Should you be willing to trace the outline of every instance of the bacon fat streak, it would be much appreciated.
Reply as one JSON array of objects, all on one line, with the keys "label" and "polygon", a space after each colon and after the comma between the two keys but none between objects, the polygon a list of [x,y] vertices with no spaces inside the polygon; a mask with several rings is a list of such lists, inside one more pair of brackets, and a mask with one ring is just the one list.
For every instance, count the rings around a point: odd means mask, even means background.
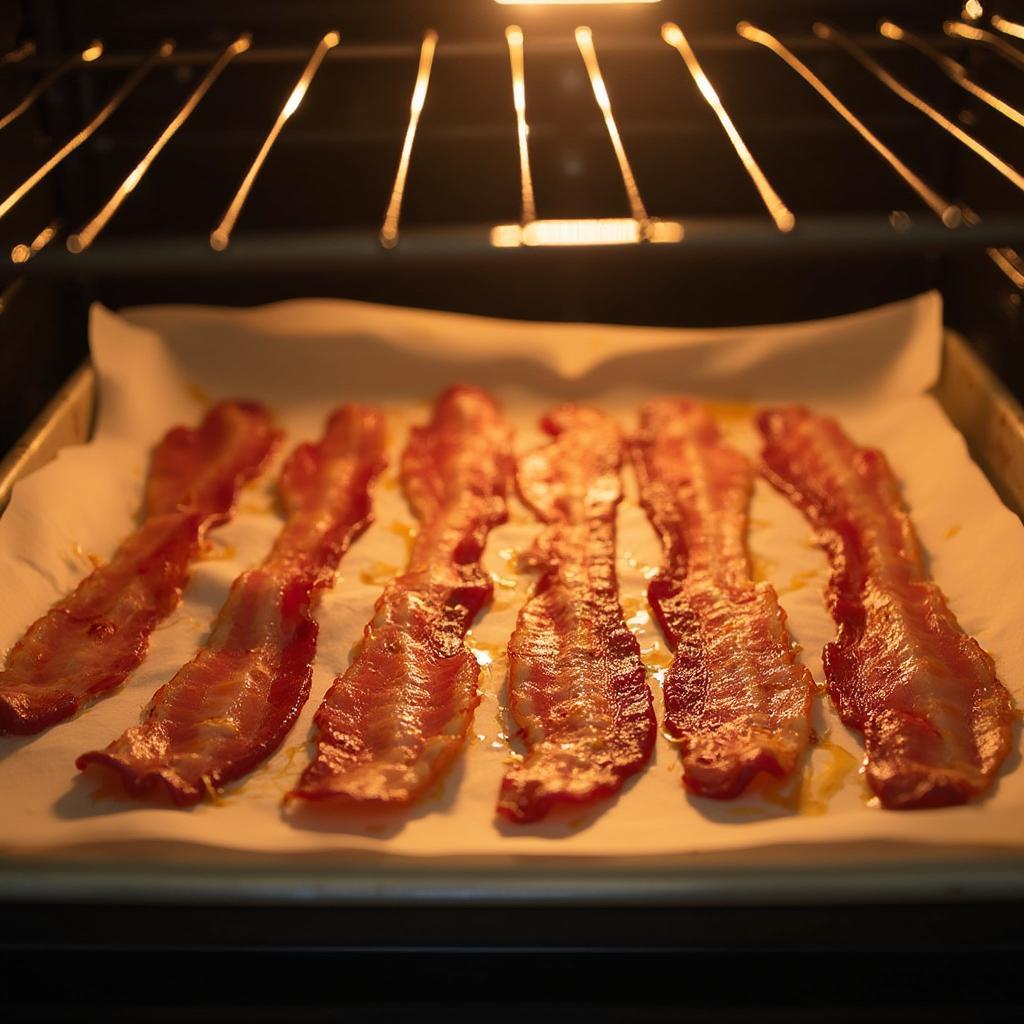
[{"label": "bacon fat streak", "polygon": [[271,551],[261,565],[237,577],[204,648],[155,694],[144,720],[101,751],[91,751],[78,758],[78,768],[98,763],[116,770],[130,793],[138,795],[159,787],[181,806],[198,802],[207,792],[247,773],[279,746],[308,697],[319,629],[311,614],[319,591],[331,585],[340,558],[371,520],[369,488],[383,466],[384,420],[379,410],[352,404],[340,408],[330,418],[324,438],[318,444],[300,444],[289,457],[278,484],[287,519]]},{"label": "bacon fat streak", "polygon": [[830,694],[843,721],[865,734],[868,783],[887,808],[928,808],[963,803],[987,791],[1009,750],[1013,712],[1011,697],[996,677],[992,660],[974,639],[963,632],[924,565],[918,541],[896,481],[882,453],[854,445],[835,422],[796,406],[764,410],[757,419],[765,442],[763,457],[766,475],[812,522],[833,569],[827,592],[828,607],[839,628],[837,639],[825,647],[823,661]]},{"label": "bacon fat streak", "polygon": [[154,451],[145,493],[142,525],[118,548],[109,563],[95,570],[32,626],[10,652],[0,678],[0,732],[35,733],[72,715],[87,700],[121,685],[146,655],[150,633],[179,603],[191,563],[199,551],[206,531],[227,521],[240,485],[257,475],[279,437],[265,409],[256,403],[229,401],[213,406],[198,429],[178,427],[169,432]]},{"label": "bacon fat streak", "polygon": [[737,797],[760,771],[783,777],[793,773],[807,745],[813,684],[809,671],[798,662],[774,588],[751,579],[746,545],[747,517],[755,470],[744,456],[723,443],[712,417],[697,401],[665,399],[648,403],[641,411],[640,431],[629,445],[640,484],[640,500],[663,544],[665,564],[648,588],[649,602],[676,656],[664,676],[665,730],[681,749],[686,787],[698,795],[723,799]]},{"label": "bacon fat streak", "polygon": [[385,586],[354,662],[329,690],[314,719],[319,731],[317,752],[292,795],[314,801],[330,798],[341,806],[400,807],[414,801],[430,787],[461,750],[478,702],[479,666],[463,640],[474,618],[492,596],[492,580],[479,563],[489,530],[507,519],[506,495],[513,471],[510,433],[495,402],[484,391],[457,385],[438,398],[430,424],[414,429],[402,459],[401,482],[420,527],[406,572]]},{"label": "bacon fat streak", "polygon": [[618,598],[615,564],[615,514],[621,498],[620,470],[623,443],[615,423],[605,415],[587,407],[567,405],[553,410],[541,424],[554,440],[520,459],[517,478],[520,495],[546,525],[532,554],[541,575],[519,618],[508,647],[510,710],[529,751],[523,760],[509,768],[500,787],[498,813],[514,822],[529,822],[543,817],[555,807],[585,804],[612,794],[648,761],[655,742],[656,722],[637,641],[626,624]]}]

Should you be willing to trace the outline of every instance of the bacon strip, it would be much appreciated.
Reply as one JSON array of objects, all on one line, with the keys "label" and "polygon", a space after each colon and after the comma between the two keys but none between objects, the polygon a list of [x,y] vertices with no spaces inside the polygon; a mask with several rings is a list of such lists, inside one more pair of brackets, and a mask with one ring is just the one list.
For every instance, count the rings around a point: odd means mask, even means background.
[{"label": "bacon strip", "polygon": [[814,524],[832,567],[826,601],[839,629],[837,639],[824,647],[824,667],[830,693],[843,722],[865,734],[868,783],[887,808],[926,808],[963,803],[987,791],[1010,748],[1013,709],[1010,696],[996,677],[992,659],[961,629],[924,564],[916,535],[892,471],[880,451],[855,446],[834,421],[795,406],[764,410],[757,419],[765,441],[763,456],[766,475]]},{"label": "bacon strip", "polygon": [[813,683],[809,671],[798,663],[775,591],[769,584],[752,581],[746,544],[747,514],[755,471],[746,458],[723,443],[713,419],[697,401],[665,399],[648,403],[641,411],[640,431],[629,445],[639,481],[641,502],[664,547],[665,565],[648,587],[649,602],[676,656],[664,677],[665,731],[681,746],[685,786],[698,795],[726,800],[739,795],[760,771],[783,777],[792,773],[807,745]]},{"label": "bacon strip", "polygon": [[439,396],[429,425],[414,429],[403,456],[401,475],[405,492],[421,527],[406,571],[387,585],[378,601],[357,658],[329,690],[314,719],[319,732],[317,753],[291,796],[312,800],[331,798],[340,806],[402,807],[422,795],[460,752],[478,702],[478,663],[463,641],[467,630],[492,593],[492,580],[479,564],[488,532],[507,518],[506,495],[512,475],[511,435],[494,400],[474,387],[456,386]]},{"label": "bacon strip", "polygon": [[77,588],[34,623],[11,650],[0,676],[0,731],[31,735],[70,716],[87,700],[119,686],[145,657],[151,630],[178,605],[190,565],[200,549],[206,531],[227,521],[240,485],[257,475],[279,438],[265,409],[256,403],[231,401],[212,407],[198,430],[179,426],[168,433],[154,451],[144,499],[142,524],[117,550],[108,564],[94,570]]},{"label": "bacon strip", "polygon": [[637,640],[627,627],[618,598],[615,568],[615,513],[622,496],[619,474],[623,444],[615,423],[602,413],[580,406],[567,405],[554,409],[541,423],[554,440],[520,459],[517,480],[521,497],[547,526],[537,541],[533,556],[542,574],[522,610],[508,647],[510,711],[529,750],[525,758],[507,771],[499,793],[498,814],[518,823],[538,820],[556,807],[585,804],[617,792],[627,778],[646,765],[655,743],[656,723]]},{"label": "bacon strip", "polygon": [[261,565],[240,575],[235,581],[205,647],[154,695],[143,723],[128,730],[104,750],[85,753],[76,761],[79,768],[98,763],[118,771],[127,790],[136,796],[160,787],[179,805],[195,804],[207,793],[248,772],[279,746],[308,697],[319,628],[311,613],[320,590],[331,585],[340,558],[371,520],[369,488],[383,466],[384,420],[379,410],[350,404],[332,414],[322,442],[298,445],[282,471],[279,488],[287,519],[271,551]]}]

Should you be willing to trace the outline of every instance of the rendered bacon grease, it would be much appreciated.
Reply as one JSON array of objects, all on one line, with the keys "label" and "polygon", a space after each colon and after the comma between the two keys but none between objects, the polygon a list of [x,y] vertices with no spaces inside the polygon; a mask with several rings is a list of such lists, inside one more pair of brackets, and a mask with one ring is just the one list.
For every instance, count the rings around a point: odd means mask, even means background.
[{"label": "rendered bacon grease", "polygon": [[746,543],[748,510],[755,472],[747,458],[723,443],[712,417],[699,403],[684,399],[648,402],[641,411],[640,429],[630,446],[639,481],[641,502],[663,545],[665,564],[648,588],[649,602],[676,656],[664,677],[665,731],[681,748],[686,788],[699,795],[723,799],[736,797],[761,771],[785,778],[794,771],[808,743],[813,681],[807,669],[799,664],[773,587],[752,580]]},{"label": "rendered bacon grease", "polygon": [[143,722],[100,751],[87,752],[76,761],[80,769],[96,763],[117,770],[129,792],[138,795],[155,788],[163,789],[180,806],[198,802],[207,792],[247,773],[278,747],[308,698],[319,631],[312,612],[319,591],[331,585],[340,558],[371,520],[369,488],[383,466],[384,420],[379,410],[352,404],[333,412],[320,443],[298,445],[287,461],[278,484],[287,519],[264,563],[236,578],[205,647],[154,695]]},{"label": "rendered bacon grease", "polygon": [[250,402],[229,401],[213,406],[198,429],[176,427],[167,434],[154,451],[144,499],[142,524],[117,550],[109,563],[93,571],[77,588],[32,625],[10,652],[0,678],[0,732],[31,734],[69,717],[87,700],[121,685],[146,656],[150,632],[178,605],[192,559],[199,553],[206,531],[228,521],[240,485],[257,475],[279,437],[264,407]]},{"label": "rendered bacon grease", "polygon": [[837,639],[824,647],[824,665],[830,693],[843,722],[865,734],[868,783],[888,808],[927,808],[963,803],[986,792],[1011,747],[1012,699],[996,677],[992,660],[974,639],[963,632],[924,565],[917,538],[894,477],[882,453],[854,445],[833,420],[817,416],[800,406],[764,410],[757,419],[765,442],[763,458],[767,476],[811,521],[833,567],[827,593],[828,607],[839,628]]},{"label": "rendered bacon grease", "polygon": [[501,785],[497,812],[514,822],[530,822],[543,817],[556,807],[586,804],[617,792],[627,778],[647,764],[655,743],[656,723],[637,640],[627,627],[619,601],[615,567],[615,514],[621,498],[620,469],[623,445],[616,423],[602,413],[586,407],[566,405],[551,411],[541,424],[554,440],[520,459],[517,478],[520,495],[546,525],[532,554],[541,576],[520,614],[508,647],[510,710],[529,752],[508,770]]},{"label": "rendered bacon grease", "polygon": [[422,795],[461,751],[478,701],[479,666],[463,640],[474,618],[492,596],[492,580],[479,563],[489,531],[507,519],[506,497],[513,473],[510,432],[494,399],[476,388],[457,386],[440,395],[429,424],[414,429],[402,459],[400,479],[420,526],[407,570],[387,585],[380,598],[355,660],[329,690],[314,719],[319,731],[317,752],[291,796],[316,801],[331,797],[337,804],[361,807],[403,807]]}]

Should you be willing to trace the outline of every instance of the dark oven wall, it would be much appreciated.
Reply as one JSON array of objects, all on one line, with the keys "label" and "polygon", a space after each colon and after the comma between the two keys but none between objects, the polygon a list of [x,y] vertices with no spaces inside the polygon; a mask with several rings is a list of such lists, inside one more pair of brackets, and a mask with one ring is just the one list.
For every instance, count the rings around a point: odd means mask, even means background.
[{"label": "dark oven wall", "polygon": [[[154,3],[5,1],[4,54],[31,40],[37,53],[0,68],[0,96],[10,109],[65,57],[101,39],[104,57],[66,72],[0,134],[0,185],[6,195],[103,107],[144,55],[168,37],[177,42],[99,130],[0,218],[5,250],[31,256],[22,264],[3,260],[6,287],[0,372],[18,383],[0,440],[3,449],[84,351],[84,310],[93,299],[112,305],[174,301],[251,304],[301,295],[329,295],[522,318],[697,325],[769,322],[823,317],[942,287],[949,322],[964,329],[1013,388],[1022,391],[1020,288],[969,229],[945,229],[915,192],[777,55],[735,34],[741,17],[777,34],[928,186],[977,210],[992,242],[1012,242],[1020,219],[1021,191],[925,116],[901,100],[837,46],[812,34],[816,20],[839,26],[922,97],[1016,166],[1024,166],[1020,127],[967,93],[913,47],[883,39],[875,28],[884,15],[964,63],[978,83],[1024,107],[1024,70],[987,47],[945,37],[941,24],[964,14],[961,3],[938,0],[663,3],[575,7],[502,6],[492,0]],[[627,218],[631,211],[613,149],[572,32],[584,19],[590,26],[617,124],[648,215],[683,224],[681,244],[502,248],[490,244],[490,228],[522,217],[520,166],[505,28],[514,21],[523,29],[531,170],[538,218]],[[101,209],[230,40],[251,31],[253,45],[223,72],[86,253],[69,254],[65,241]],[[682,26],[751,151],[797,220],[788,236],[776,230],[720,126],[676,51],[659,39],[659,26],[670,19]],[[269,153],[225,252],[213,252],[208,240],[318,38],[335,27],[342,36]],[[438,46],[409,167],[397,246],[386,251],[377,239],[407,127],[423,32],[437,29]],[[1024,21],[1024,8],[1003,2],[983,5],[985,24],[994,11]],[[31,244],[51,224],[54,237],[33,254]]]}]

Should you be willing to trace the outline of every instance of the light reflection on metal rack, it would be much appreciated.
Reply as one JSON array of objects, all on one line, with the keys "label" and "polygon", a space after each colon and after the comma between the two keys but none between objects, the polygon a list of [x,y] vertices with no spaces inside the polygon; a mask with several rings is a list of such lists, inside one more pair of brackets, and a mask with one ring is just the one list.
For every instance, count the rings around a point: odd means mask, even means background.
[{"label": "light reflection on metal rack", "polygon": [[168,123],[147,152],[119,186],[105,205],[86,225],[67,239],[67,249],[74,254],[84,252],[91,244],[120,207],[129,194],[136,188],[158,155],[191,114],[212,85],[234,57],[248,49],[251,43],[251,35],[243,34],[227,47],[203,77],[182,106]]},{"label": "light reflection on metal rack", "polygon": [[397,243],[401,208],[417,127],[425,104],[433,61],[438,41],[438,32],[429,29],[424,35],[421,47],[417,75],[410,104],[410,113],[401,153],[388,205],[379,235],[380,244],[385,248],[393,248]]},{"label": "light reflection on metal rack", "polygon": [[991,16],[990,21],[993,27],[1009,36],[1024,40],[1024,25],[996,14]]},{"label": "light reflection on metal rack", "polygon": [[963,65],[938,51],[923,39],[890,21],[882,21],[878,27],[880,34],[889,39],[905,42],[934,63],[953,81],[963,89],[1020,126],[1024,126],[1024,113],[1020,110],[976,83],[971,79]]},{"label": "light reflection on metal rack", "polygon": [[[649,218],[615,121],[589,28],[578,27],[574,36],[617,159],[633,217],[537,220],[528,146],[529,128],[526,118],[523,32],[516,26],[508,26],[505,37],[511,69],[519,148],[522,201],[520,224],[499,224],[488,230],[491,247],[629,245],[643,242],[670,243],[683,240],[682,222]],[[981,223],[977,213],[954,204],[933,190],[860,122],[817,77],[775,38],[741,23],[739,35],[771,48],[800,75],[870,144],[935,213],[947,228],[955,227],[963,220],[973,226]],[[84,251],[111,219],[229,61],[250,48],[246,35],[224,50],[153,145],[99,213],[67,242],[71,253]],[[676,48],[743,162],[779,230],[788,231],[794,218],[753,160],[680,28],[670,23],[663,27],[662,40]],[[327,33],[313,53],[218,228],[209,237],[214,250],[226,247],[253,183],[287,119],[296,111],[321,64],[339,43],[337,33]],[[423,37],[404,144],[379,242],[389,248],[396,243],[402,202],[416,130],[424,106],[437,44],[437,33],[429,30]],[[885,36],[917,46],[965,89],[968,81],[964,67],[889,21],[878,29]],[[170,58],[174,44],[166,43],[137,68],[83,132],[97,130],[136,85],[155,60]],[[889,75],[854,43],[827,26],[815,26],[819,44],[838,43],[876,76]],[[988,257],[1019,287],[1024,287],[1024,261],[1012,248],[987,248]],[[31,259],[54,238],[60,226],[55,220],[30,243],[13,247],[11,261],[22,263]],[[86,56],[87,51],[57,64],[29,95],[32,103],[46,85]],[[24,190],[0,204],[1,217],[67,153],[40,169]],[[1002,242],[1008,238],[999,221],[986,223],[986,241]],[[35,49],[30,44],[0,58],[0,64],[27,58]],[[891,221],[897,232],[915,232],[905,214]],[[1005,103],[1007,116],[1021,123],[1024,114]],[[716,233],[708,230],[701,245],[714,249]],[[924,113],[927,104],[901,96]],[[966,24],[961,29],[992,36]],[[51,263],[52,250],[38,262]],[[74,140],[73,149],[89,135]],[[733,238],[723,227],[722,238]],[[551,39],[541,43],[551,49]]]},{"label": "light reflection on metal rack", "polygon": [[663,40],[678,51],[698,88],[720,122],[740,160],[755,186],[770,215],[781,232],[790,232],[795,224],[794,216],[770,183],[743,140],[698,60],[685,35],[677,24],[669,22],[662,26],[661,32]]},{"label": "light reflection on metal rack", "polygon": [[55,237],[61,226],[60,218],[54,220],[41,230],[29,244],[19,243],[12,247],[10,254],[11,263],[24,264],[44,248]]},{"label": "light reflection on metal rack", "polygon": [[943,25],[944,33],[951,37],[979,43],[988,46],[1011,63],[1020,68],[1024,69],[1024,54],[1005,40],[995,34],[968,24],[952,21],[946,21]]},{"label": "light reflection on metal rack", "polygon": [[221,221],[211,233],[209,239],[210,246],[216,251],[223,251],[229,245],[231,234],[257,176],[278,137],[287,121],[299,107],[327,52],[339,43],[340,37],[337,31],[330,31],[323,36],[314,49],[286,101],[230,203]]},{"label": "light reflection on metal rack", "polygon": [[610,140],[615,153],[633,219],[640,225],[640,237],[644,238],[646,225],[649,218],[617,127],[612,110],[610,98],[606,88],[594,45],[592,32],[588,26],[580,26],[575,31],[575,39],[587,71],[596,103],[601,111]]},{"label": "light reflection on metal rack", "polygon": [[[933,189],[911,170],[854,115],[820,79],[773,36],[743,21],[736,27],[741,36],[765,46],[774,52],[807,81],[889,164],[918,194],[946,226],[952,228],[964,222],[975,228],[981,224],[981,218],[971,209],[965,206],[952,204]],[[988,247],[985,253],[1017,288],[1024,289],[1024,261],[1014,249],[1007,247]],[[898,227],[899,221],[892,225]]]},{"label": "light reflection on metal rack", "polygon": [[94,62],[102,56],[104,48],[101,41],[96,40],[81,52],[68,58],[37,82],[15,106],[0,118],[0,131],[6,127],[30,108],[35,101],[60,78],[69,71],[81,64]]},{"label": "light reflection on metal rack", "polygon": [[[1018,289],[1024,290],[1024,259],[1018,254],[1016,250],[1008,247],[988,247],[985,252],[992,261]],[[975,228],[983,222],[976,212],[965,204],[961,204],[964,221]]]},{"label": "light reflection on metal rack", "polygon": [[526,114],[524,56],[524,35],[519,26],[511,25],[506,29],[505,36],[508,43],[514,106],[516,117],[521,189],[521,223],[524,225],[536,219],[536,210],[529,156],[528,140],[529,130]]},{"label": "light reflection on metal rack", "polygon": [[810,85],[888,164],[925,203],[948,228],[955,228],[962,222],[959,208],[941,196],[907,165],[861,121],[815,73],[773,35],[747,22],[740,22],[737,26],[737,31],[742,37],[765,47],[777,55]]},{"label": "light reflection on metal rack", "polygon": [[89,139],[116,110],[159,61],[173,52],[175,43],[168,40],[160,44],[136,69],[109,98],[94,117],[0,203],[0,219],[4,216],[33,188],[41,181],[72,152]]},{"label": "light reflection on metal rack", "polygon": [[814,25],[815,34],[836,44],[900,98],[926,116],[978,156],[1019,189],[1024,192],[1024,175],[1005,160],[925,101],[893,76],[857,44],[830,26],[819,22]]}]

